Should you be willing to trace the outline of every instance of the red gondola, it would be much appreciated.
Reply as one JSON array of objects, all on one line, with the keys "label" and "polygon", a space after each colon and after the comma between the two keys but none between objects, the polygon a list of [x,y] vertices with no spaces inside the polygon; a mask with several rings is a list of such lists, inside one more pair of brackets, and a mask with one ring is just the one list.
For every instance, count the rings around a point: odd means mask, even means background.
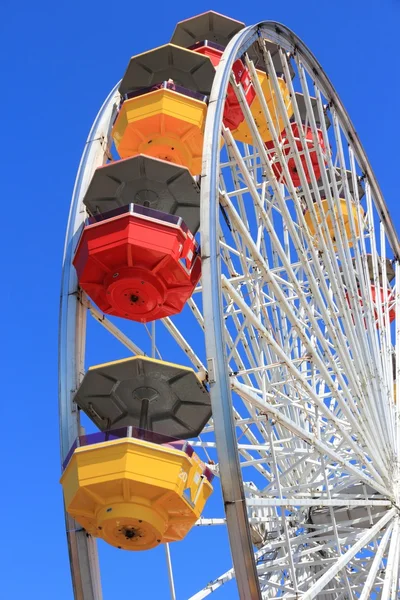
[{"label": "red gondola", "polygon": [[84,229],[73,261],[77,272],[80,286],[103,312],[135,321],[146,322],[179,313],[192,294],[201,274],[201,262],[196,241],[180,217],[132,204],[127,207],[91,218],[88,225]]},{"label": "red gondola", "polygon": [[[244,119],[244,116],[234,90],[231,84],[229,83],[223,117],[224,125],[232,130],[236,129]],[[232,67],[236,82],[242,86],[249,107],[255,98],[255,91],[251,81],[249,72],[242,60],[237,59]],[[219,63],[224,50],[224,47],[206,40],[197,43],[190,47],[191,50],[209,57],[215,68]]]},{"label": "red gondola", "polygon": [[[321,175],[321,171],[313,138],[311,127],[303,125],[303,130],[306,142],[307,150],[309,152],[313,170],[317,181]],[[294,137],[297,149],[300,153],[300,158],[306,177],[307,183],[311,183],[311,175],[308,169],[307,163],[301,138],[298,125],[294,121],[291,125],[292,133]],[[269,158],[274,161],[272,167],[275,176],[281,181],[286,183],[282,173],[282,164],[277,160],[277,156],[273,140],[266,143],[267,149],[271,150],[268,154]],[[294,158],[293,157],[288,160],[287,166],[294,186],[297,187],[301,186],[301,182]],[[279,140],[281,149],[284,155],[289,156],[291,152],[290,144],[285,129],[281,134]],[[322,131],[317,128],[318,144],[324,157],[326,152]]]}]

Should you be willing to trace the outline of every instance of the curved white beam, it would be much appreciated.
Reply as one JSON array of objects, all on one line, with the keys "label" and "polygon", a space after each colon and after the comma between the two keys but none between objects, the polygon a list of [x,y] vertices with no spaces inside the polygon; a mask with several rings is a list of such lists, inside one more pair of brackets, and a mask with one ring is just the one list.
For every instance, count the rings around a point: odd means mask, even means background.
[{"label": "curved white beam", "polygon": [[[86,318],[87,308],[78,300],[78,284],[75,270],[72,264],[73,255],[80,229],[86,215],[82,204],[82,200],[95,168],[103,164],[119,83],[110,93],[100,110],[90,131],[82,156],[75,183],[71,204],[66,235],[63,260],[59,330],[59,410],[61,457],[62,462],[79,433],[79,416],[73,401],[73,397],[83,375],[84,361]],[[66,515],[66,527],[73,586],[75,600],[102,600],[102,595],[96,543],[70,516]]]}]

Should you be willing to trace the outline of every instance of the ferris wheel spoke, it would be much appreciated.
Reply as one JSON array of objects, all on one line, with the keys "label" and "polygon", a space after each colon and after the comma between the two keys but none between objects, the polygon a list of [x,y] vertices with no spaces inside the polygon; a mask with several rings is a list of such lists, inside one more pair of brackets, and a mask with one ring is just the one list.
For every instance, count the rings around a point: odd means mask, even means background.
[{"label": "ferris wheel spoke", "polygon": [[[296,557],[296,567],[304,572],[304,576],[300,574],[301,586],[304,590],[297,593],[297,597],[307,599],[315,598],[318,593],[328,586],[349,561],[349,556],[354,556],[371,541],[394,515],[396,511],[392,510],[391,514],[385,514],[374,527],[373,531],[368,530],[362,535],[356,532],[340,539],[341,543],[347,546],[353,544],[346,554],[342,555],[339,563],[337,555],[316,560],[311,558],[313,554],[320,554],[336,545],[334,540],[297,552]],[[276,541],[265,546],[255,553],[255,558],[257,562],[257,568],[262,586],[265,577],[266,590],[263,594],[263,598],[272,598],[271,591],[278,590],[285,592],[284,598],[296,598],[293,588],[277,581],[282,578],[282,571],[289,566],[288,555],[277,558],[282,548],[281,541]],[[190,600],[198,600],[204,598],[229,581],[234,577],[234,571],[231,569],[208,585],[200,592],[191,597]],[[380,551],[379,556],[374,558],[374,569],[378,570],[382,558],[385,552],[393,526],[391,522],[385,532],[378,547]],[[315,582],[315,574],[311,573],[307,576],[307,567],[321,567],[317,574],[325,576],[321,582],[321,577]],[[291,545],[303,543],[313,538],[308,534],[298,538],[290,540]],[[322,593],[321,597],[334,592],[336,588],[326,589],[326,594]],[[365,576],[360,567],[360,580]],[[344,596],[336,593],[335,600]],[[271,576],[274,572],[276,581],[271,580]],[[309,560],[303,560],[309,555]],[[314,588],[308,589],[312,584]],[[374,583],[370,581],[371,587]],[[266,556],[270,557],[265,561]],[[356,588],[353,584],[352,589]]]},{"label": "ferris wheel spoke", "polygon": [[311,600],[317,596],[317,595],[355,555],[371,541],[376,534],[378,532],[393,518],[396,513],[395,509],[391,509],[388,513],[383,516],[377,523],[364,533],[358,541],[344,554],[338,560],[325,574],[321,576],[315,584],[302,595],[302,600]]},{"label": "ferris wheel spoke", "polygon": [[[299,382],[316,404],[327,417],[337,423],[337,424],[345,434],[352,447],[354,447],[354,443],[344,431],[340,423],[332,414],[328,412],[326,407],[310,387],[307,381],[298,374],[290,363],[288,358],[284,354],[275,344],[275,342],[266,329],[257,323],[256,325],[261,335],[263,335],[270,344],[274,346],[275,345],[276,350],[280,355],[281,360],[285,363],[289,371],[292,370],[294,378]],[[236,295],[235,301],[240,304],[240,300],[236,294],[230,288],[230,297]],[[242,310],[247,312],[249,319],[253,318],[247,309],[242,303]],[[225,281],[222,285],[226,285]],[[355,427],[356,431],[359,429]]]},{"label": "ferris wheel spoke", "polygon": [[[147,354],[124,333],[91,303],[87,296],[82,294],[82,303],[89,311],[92,317],[98,322],[114,337],[130,350],[135,355],[145,355]],[[167,318],[162,320],[164,325],[178,345],[185,353],[194,366],[199,372],[201,376],[205,376],[206,370],[203,364],[171,319]],[[192,300],[191,308],[193,313],[195,313],[198,321],[200,320],[201,314],[198,308]],[[150,339],[153,334],[148,331]],[[160,357],[160,353],[156,350]]]},{"label": "ferris wheel spoke", "polygon": [[385,575],[382,591],[382,600],[389,600],[395,597],[397,591],[399,563],[399,520],[397,516],[394,524],[390,542]]},{"label": "ferris wheel spoke", "polygon": [[202,376],[205,376],[206,372],[206,369],[199,357],[195,353],[192,348],[176,325],[174,324],[173,320],[168,317],[161,320],[161,321],[167,330],[178,345],[185,353],[189,359]]},{"label": "ferris wheel spoke", "polygon": [[389,507],[393,505],[390,500],[357,500],[338,498],[326,498],[322,497],[316,498],[298,498],[294,497],[290,498],[281,498],[262,498],[255,500],[247,500],[248,506],[275,506],[280,507],[302,506],[335,507],[345,507],[384,506]]},{"label": "ferris wheel spoke", "polygon": [[[370,446],[372,443],[373,438],[372,435],[372,431],[370,431],[369,438]],[[296,319],[292,317],[292,324],[298,324],[298,320],[297,322]],[[354,399],[352,402],[354,409]],[[347,412],[347,417],[349,414],[347,410]],[[282,302],[283,305],[284,301],[284,299]],[[306,340],[306,344],[308,341],[309,340]],[[349,397],[352,395],[348,394]],[[353,424],[354,426],[354,422],[353,420]],[[339,376],[340,378],[340,373]],[[342,380],[343,382],[343,379]],[[379,420],[378,421],[379,423]]]},{"label": "ferris wheel spoke", "polygon": [[[304,544],[289,549],[289,553],[293,555],[295,562],[300,587],[307,589],[315,583],[315,575],[317,570],[319,576],[325,573],[334,566],[338,558],[338,555],[326,556],[326,550],[334,546],[335,541],[331,540],[330,542],[318,548],[304,550]],[[269,575],[274,572],[282,578],[282,574],[289,565],[287,549],[277,548],[274,553],[275,559],[263,566],[258,567],[260,575],[265,571]],[[288,586],[281,588],[289,591],[282,597],[289,598],[293,597],[294,590]],[[347,544],[351,543],[355,539],[357,539],[357,535],[353,535],[342,541]],[[270,597],[271,589],[267,584],[264,597]],[[297,592],[297,597],[303,597],[301,590]],[[297,540],[291,540],[292,545],[297,543]],[[319,558],[312,556],[316,552]]]},{"label": "ferris wheel spoke", "polygon": [[[271,235],[272,230],[273,232],[273,228],[270,224],[267,228],[267,230],[266,230],[269,235]],[[326,321],[329,323],[329,320]],[[231,208],[233,209],[232,206]],[[316,291],[315,289],[314,291]]]},{"label": "ferris wheel spoke", "polygon": [[[301,439],[317,449],[324,456],[328,456],[334,463],[338,463],[346,472],[354,476],[358,480],[370,485],[386,497],[388,489],[377,473],[373,479],[365,474],[369,467],[368,462],[363,461],[365,469],[361,470],[353,466],[354,458],[352,454],[352,463],[349,462],[326,443],[319,441],[314,434],[299,426],[292,420],[280,412],[279,409],[267,401],[260,400],[260,398],[246,389],[238,382],[231,382],[231,388],[244,399],[272,417],[282,426],[297,437]],[[340,430],[339,437],[345,437],[343,430]]]},{"label": "ferris wheel spoke", "polygon": [[[219,588],[230,581],[235,578],[235,573],[233,568],[227,571],[209,583],[200,591],[194,595],[187,600],[201,600],[217,590]],[[256,561],[260,558],[266,553],[265,549],[261,549],[254,553],[254,556]]]},{"label": "ferris wheel spoke", "polygon": [[373,561],[369,572],[366,578],[365,583],[361,592],[360,600],[369,600],[373,586],[377,576],[378,571],[382,564],[382,560],[391,535],[393,528],[393,523],[390,523],[382,538],[380,542]]},{"label": "ferris wheel spoke", "polygon": [[113,323],[100,311],[93,305],[84,293],[82,293],[82,297],[81,299],[82,305],[86,307],[93,318],[99,323],[112,335],[126,347],[134,354],[139,355],[145,355],[144,351],[131,340]]}]

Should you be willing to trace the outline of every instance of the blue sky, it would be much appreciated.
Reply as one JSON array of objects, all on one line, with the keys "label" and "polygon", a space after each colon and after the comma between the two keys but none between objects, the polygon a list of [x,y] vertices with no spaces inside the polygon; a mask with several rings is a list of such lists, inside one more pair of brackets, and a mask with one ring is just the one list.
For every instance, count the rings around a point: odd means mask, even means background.
[{"label": "blue sky", "polygon": [[[9,599],[71,600],[72,596],[63,521],[59,466],[57,398],[57,337],[60,273],[64,236],[71,192],[78,163],[90,125],[104,97],[123,73],[130,56],[167,42],[177,21],[212,8],[250,24],[267,19],[280,21],[293,29],[312,49],[335,85],[357,129],[397,225],[399,221],[400,205],[398,196],[399,154],[397,141],[400,137],[398,55],[399,0],[349,0],[258,3],[217,1],[212,4],[200,1],[196,5],[179,0],[172,3],[138,2],[106,4],[103,0],[52,2],[41,0],[35,2],[3,0],[0,23],[2,89],[1,103],[3,151],[2,162],[2,294],[3,345],[2,453],[0,561],[2,576],[2,596]],[[141,557],[106,551],[103,558],[104,600],[116,600],[129,589],[135,598],[169,598],[161,550]],[[172,551],[187,564],[178,584],[182,591],[190,579],[205,583],[230,565],[228,553],[220,550],[225,534],[221,528],[210,543],[207,531],[198,534],[193,544],[194,559],[189,555],[190,545]],[[235,598],[233,589],[223,597]],[[146,593],[150,581],[152,593]]]}]

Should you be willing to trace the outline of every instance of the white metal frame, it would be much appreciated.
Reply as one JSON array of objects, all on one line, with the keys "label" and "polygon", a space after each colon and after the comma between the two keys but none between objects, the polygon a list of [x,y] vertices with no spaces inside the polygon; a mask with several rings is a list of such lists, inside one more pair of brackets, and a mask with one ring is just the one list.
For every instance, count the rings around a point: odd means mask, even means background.
[{"label": "white metal frame", "polygon": [[[108,96],[95,119],[87,140],[78,171],[73,193],[67,228],[63,261],[59,332],[59,406],[61,457],[62,462],[79,433],[79,416],[72,399],[82,379],[84,372],[85,336],[86,326],[86,305],[80,300],[76,273],[72,265],[73,255],[80,229],[86,215],[82,202],[83,197],[95,168],[105,163],[105,154],[107,150],[110,127],[118,97],[118,84]],[[66,514],[66,527],[72,578],[75,600],[102,600],[102,595],[96,542]]]},{"label": "white metal frame", "polygon": [[[206,454],[218,450],[218,464],[212,468],[221,481],[226,518],[200,519],[198,526],[227,526],[234,566],[191,598],[203,599],[236,576],[239,595],[244,599],[283,597],[287,599],[367,599],[375,589],[385,600],[398,598],[400,550],[399,521],[399,427],[400,385],[394,394],[392,362],[400,347],[400,295],[395,286],[389,294],[385,258],[389,251],[396,261],[396,283],[399,279],[400,246],[381,193],[361,145],[340,100],[318,62],[300,40],[286,27],[269,21],[243,30],[229,43],[216,73],[206,122],[201,191],[202,282],[187,305],[200,329],[183,333],[173,318],[161,320],[171,338],[211,388],[213,417],[203,433],[214,433],[213,441],[205,435],[192,443]],[[77,177],[71,207],[64,254],[60,322],[60,418],[61,452],[63,460],[79,431],[79,416],[71,400],[83,376],[87,312],[133,354],[143,354],[142,342],[129,339],[122,321],[107,318],[79,291],[71,259],[85,214],[82,199],[95,168],[103,163],[109,153],[109,130],[119,97],[116,86],[106,100],[90,132]],[[253,44],[259,45],[276,99],[274,111],[282,116],[303,189],[293,188],[269,106],[263,99],[253,63],[245,58],[287,182],[277,181],[244,94],[231,75],[233,62]],[[325,221],[317,222],[322,206],[308,151],[300,152],[293,137],[270,56],[263,45],[265,37],[281,46],[280,54],[288,87],[295,97],[287,58],[290,53],[304,97],[330,213],[336,214],[334,243]],[[75,600],[102,600],[96,542],[67,517],[67,532]],[[229,81],[234,88],[253,136],[253,146],[238,144],[222,123],[224,98]],[[328,160],[319,148],[310,90],[316,98],[325,146],[334,145]],[[374,287],[383,289],[383,302],[373,306],[366,253],[371,254]],[[347,227],[340,213],[343,195],[348,207],[358,207]],[[144,332],[152,338],[152,356],[159,355],[154,324]],[[302,212],[307,206],[317,234],[311,237]],[[166,548],[171,598],[175,598],[170,552]],[[360,174],[365,192],[362,210],[357,191]],[[301,161],[304,156],[312,180],[309,188]],[[389,323],[389,310],[396,310],[396,331]],[[205,336],[206,357],[195,339]],[[354,192],[350,193],[345,171],[350,170]],[[324,122],[326,109],[332,119],[330,132]],[[340,177],[345,192],[340,196],[335,178]],[[301,125],[298,107],[294,102],[294,119]],[[395,374],[399,380],[400,362],[395,358]],[[196,295],[205,288],[201,303]]]},{"label": "white metal frame", "polygon": [[[294,329],[301,321],[301,316],[294,313],[281,286],[284,281],[275,281],[257,240],[252,239],[244,215],[242,195],[236,193],[238,211],[233,204],[232,198],[221,186],[220,149],[220,137],[222,133],[232,163],[236,163],[241,174],[244,191],[250,192],[254,202],[258,206],[266,233],[275,238],[273,223],[262,205],[265,195],[255,186],[254,178],[230,132],[222,126],[224,100],[229,82],[235,85],[231,75],[233,63],[253,43],[259,41],[262,49],[262,39],[266,38],[277,43],[294,56],[296,61],[315,142],[316,138],[316,125],[312,110],[306,78],[306,69],[313,75],[320,119],[326,147],[329,146],[321,99],[321,91],[329,102],[342,174],[345,164],[341,137],[344,130],[350,147],[349,154],[355,187],[355,156],[367,182],[366,190],[371,236],[374,228],[371,199],[372,195],[381,220],[381,242],[386,236],[390,244],[395,258],[399,259],[399,242],[382,196],[364,152],[350,121],[336,93],[322,69],[310,52],[298,38],[286,28],[276,23],[265,23],[245,29],[236,35],[227,48],[218,69],[211,94],[206,128],[201,193],[202,269],[202,285],[212,293],[203,296],[205,323],[209,325],[205,330],[212,399],[216,441],[219,459],[219,471],[221,479],[233,560],[241,598],[254,598],[263,596],[253,554],[248,522],[245,518],[245,506],[246,494],[244,487],[240,485],[242,465],[237,451],[234,415],[231,394],[232,389],[263,414],[274,417],[275,423],[280,423],[287,431],[317,448],[321,454],[322,464],[326,464],[324,456],[336,461],[359,481],[371,483],[371,478],[335,453],[329,447],[296,423],[272,403],[273,394],[268,394],[262,384],[257,392],[245,384],[229,378],[229,373],[227,351],[230,345],[226,337],[227,304],[236,307],[257,334],[263,337],[266,343],[294,377],[298,377],[298,371],[269,331],[263,326],[253,304],[249,305],[239,292],[238,288],[223,275],[221,267],[221,243],[218,229],[219,207],[223,206],[224,212],[230,220],[231,226],[243,240],[244,254],[249,252],[262,275],[263,282],[269,285],[279,303],[284,306]],[[365,373],[365,379],[371,386],[374,396],[369,406],[363,406],[370,423],[358,424],[355,415],[357,405],[349,393],[350,406],[338,396],[336,400],[352,427],[351,433],[345,429],[336,415],[329,414],[326,404],[316,397],[308,381],[303,379],[302,384],[319,410],[332,420],[336,419],[336,426],[367,469],[372,467],[369,456],[361,457],[351,437],[356,432],[370,450],[379,437],[379,452],[372,455],[375,468],[373,475],[375,490],[392,498],[388,503],[398,502],[398,414],[385,396],[379,398],[378,381],[382,382],[382,375]],[[349,340],[344,339],[338,323],[327,332],[339,351],[342,343],[347,344],[351,351],[342,353],[341,359],[348,367],[355,358],[361,361],[356,367],[357,373],[346,373],[346,379],[352,377],[352,385],[357,386],[356,376],[362,373],[364,359],[378,367],[382,350],[390,358],[390,337],[387,311],[384,320],[380,304],[378,310],[378,322],[384,333],[380,337],[380,348],[374,334],[375,320],[369,311],[367,328],[373,343],[372,356],[368,356],[368,350],[351,335],[351,324],[348,323],[347,336]],[[290,550],[287,555],[289,568],[292,574],[293,597],[314,598],[322,591],[326,584],[336,576],[351,557],[367,544],[389,519],[395,516],[398,523],[398,514],[393,508],[372,528],[304,593],[297,585],[294,565]],[[338,255],[353,295],[352,312],[348,311],[347,318],[357,318],[358,333],[365,327],[365,317],[359,303],[356,283],[348,271],[348,264],[351,259],[343,222],[339,217],[337,239]],[[260,160],[278,200],[282,214],[286,214],[286,223],[293,240],[299,244],[300,238],[299,233],[307,234],[304,222],[299,214],[302,232],[297,231],[285,206],[286,200],[272,173],[265,148],[253,122],[253,139]],[[291,272],[294,290],[315,333],[319,330],[315,316],[308,310],[309,304],[303,293],[290,265],[289,253],[282,252],[279,257],[284,267],[281,271]],[[260,98],[266,120],[270,127],[281,164],[285,163],[284,156],[279,151],[278,132],[274,131],[274,123],[265,102],[252,64],[247,59],[247,64],[253,76],[253,83]],[[304,345],[311,354],[314,363],[327,381],[334,382],[319,354],[313,351],[312,345],[300,326],[297,331]],[[273,500],[259,499],[250,502],[256,506],[301,506],[303,502],[310,507],[313,499],[289,499],[281,497]],[[264,48],[265,63],[280,105],[278,109],[285,120],[286,131],[290,131],[290,126],[283,102],[279,96],[279,90],[271,58]],[[311,196],[306,192],[307,208],[314,213],[314,226],[323,231],[325,243],[322,252],[335,256],[335,251],[324,223],[318,228]],[[313,274],[306,259],[302,263],[313,293],[318,294],[318,280]],[[375,246],[372,242],[375,285],[387,290],[387,280],[377,281],[378,259]],[[250,127],[253,120],[242,90],[237,86],[238,99],[242,101],[243,110]],[[293,138],[289,135],[290,146],[299,172],[303,176],[299,153]],[[393,580],[391,573],[385,580],[384,589],[396,593],[398,581]],[[338,283],[338,265],[328,264],[330,281]],[[288,85],[293,90],[285,53],[281,50],[281,56]],[[343,389],[349,391],[347,381],[334,366],[334,373]],[[372,305],[370,291],[363,280],[361,284],[363,297]],[[394,560],[398,541],[392,541],[392,554],[390,565],[399,563],[399,553]],[[333,205],[339,206],[338,190],[333,187],[334,196],[327,194]],[[339,555],[340,545],[333,510],[331,513]],[[358,244],[354,220],[351,224],[352,244]],[[339,506],[341,501],[324,499],[325,506]],[[297,192],[290,183],[287,187],[292,198],[297,198]],[[320,335],[319,343],[329,352],[328,342]],[[347,573],[345,579],[349,597],[353,597]],[[357,268],[362,272],[361,256],[356,253]],[[283,518],[287,545],[290,544],[287,524]],[[316,144],[319,162],[323,165],[325,160]],[[333,319],[326,309],[324,315],[327,325]],[[277,490],[282,495],[282,489],[276,472]],[[385,244],[381,243],[381,258],[385,258]],[[311,255],[317,264],[318,260],[317,252],[312,252],[311,242]],[[309,158],[305,152],[310,174],[313,170]],[[294,105],[296,121],[301,124],[298,111]],[[330,159],[328,167],[332,176],[334,167]],[[238,340],[245,327],[243,322],[238,332]],[[329,190],[329,183],[323,175],[325,189]],[[290,182],[289,173],[284,167],[286,181]],[[257,278],[253,277],[248,279],[252,287]],[[313,176],[313,188],[317,190],[317,182]],[[382,424],[378,414],[385,414]],[[386,372],[384,376],[389,380],[392,376]],[[340,295],[341,281],[336,290]],[[326,486],[329,494],[329,486],[325,475]],[[290,592],[283,597],[292,597]],[[395,486],[390,479],[394,476]],[[252,367],[253,374],[258,369]],[[277,238],[276,247],[280,244]]]}]

